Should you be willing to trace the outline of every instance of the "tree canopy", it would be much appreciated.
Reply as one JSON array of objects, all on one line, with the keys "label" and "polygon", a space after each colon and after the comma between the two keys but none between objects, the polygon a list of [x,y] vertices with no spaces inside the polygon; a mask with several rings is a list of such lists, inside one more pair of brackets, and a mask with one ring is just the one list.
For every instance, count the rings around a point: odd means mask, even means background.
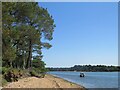
[{"label": "tree canopy", "polygon": [[9,67],[27,69],[32,67],[32,59],[34,58],[38,58],[35,60],[39,60],[38,62],[42,60],[43,55],[42,54],[42,48],[50,49],[49,48],[53,46],[51,45],[47,42],[45,42],[44,43],[43,38],[49,41],[53,39],[52,35],[55,27],[54,20],[50,14],[48,13],[47,9],[45,9],[39,6],[38,3],[34,2],[3,2],[2,5],[2,29],[3,33],[2,34],[2,54],[3,66],[5,67]]}]

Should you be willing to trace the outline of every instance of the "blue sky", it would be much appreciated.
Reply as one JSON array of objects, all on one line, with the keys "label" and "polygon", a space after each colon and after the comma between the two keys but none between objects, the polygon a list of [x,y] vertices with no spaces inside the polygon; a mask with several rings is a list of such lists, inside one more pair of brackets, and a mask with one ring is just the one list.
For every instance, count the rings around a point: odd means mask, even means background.
[{"label": "blue sky", "polygon": [[39,3],[39,5],[43,7],[48,9],[48,11],[53,17],[55,21],[56,27],[53,35],[53,39],[50,43],[54,46],[51,49],[47,50],[43,50],[43,54],[44,56],[43,61],[45,61],[47,65],[45,66],[50,67],[67,67],[76,65],[80,64],[81,65],[90,64],[94,65],[98,64],[109,65],[117,65],[118,63],[118,4],[114,2],[110,3],[97,3],[93,2],[89,3],[81,3],[83,2],[75,3],[68,3],[70,2],[65,3],[46,2]]}]

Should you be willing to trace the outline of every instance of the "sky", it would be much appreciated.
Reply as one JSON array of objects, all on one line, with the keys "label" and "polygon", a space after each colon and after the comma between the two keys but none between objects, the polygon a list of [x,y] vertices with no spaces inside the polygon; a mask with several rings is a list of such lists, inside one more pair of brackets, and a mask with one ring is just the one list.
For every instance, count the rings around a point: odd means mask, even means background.
[{"label": "sky", "polygon": [[53,45],[52,46],[49,50],[43,49],[43,56],[44,54],[43,61],[47,64],[46,67],[70,67],[76,65],[90,65],[88,64],[95,65],[101,65],[99,64],[106,65],[118,65],[118,3],[112,2],[98,2],[100,3],[94,2],[89,2],[91,3],[85,2],[74,3],[66,2],[40,2],[39,5],[40,6],[44,8],[47,8],[48,12],[53,16],[56,26],[55,30],[53,34],[53,40],[49,43]]}]

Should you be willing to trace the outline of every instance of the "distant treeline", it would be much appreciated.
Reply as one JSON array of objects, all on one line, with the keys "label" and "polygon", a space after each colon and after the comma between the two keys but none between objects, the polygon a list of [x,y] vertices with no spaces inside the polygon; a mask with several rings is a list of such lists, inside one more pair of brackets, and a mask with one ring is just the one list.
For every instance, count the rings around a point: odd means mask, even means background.
[{"label": "distant treeline", "polygon": [[93,72],[109,72],[120,71],[120,66],[112,66],[98,65],[75,65],[75,66],[68,68],[55,68],[51,67],[47,69],[50,71],[80,71]]}]

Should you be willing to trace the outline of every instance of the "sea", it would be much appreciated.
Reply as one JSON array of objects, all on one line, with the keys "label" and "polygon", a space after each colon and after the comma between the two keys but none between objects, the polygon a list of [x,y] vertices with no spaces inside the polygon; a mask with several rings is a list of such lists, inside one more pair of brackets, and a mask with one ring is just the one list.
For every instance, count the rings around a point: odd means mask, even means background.
[{"label": "sea", "polygon": [[71,82],[81,85],[86,88],[117,88],[120,86],[119,84],[119,80],[117,79],[120,79],[118,72],[83,72],[85,75],[85,77],[80,77],[80,72],[70,71],[52,71],[47,73],[55,76],[58,77],[59,77]]}]

